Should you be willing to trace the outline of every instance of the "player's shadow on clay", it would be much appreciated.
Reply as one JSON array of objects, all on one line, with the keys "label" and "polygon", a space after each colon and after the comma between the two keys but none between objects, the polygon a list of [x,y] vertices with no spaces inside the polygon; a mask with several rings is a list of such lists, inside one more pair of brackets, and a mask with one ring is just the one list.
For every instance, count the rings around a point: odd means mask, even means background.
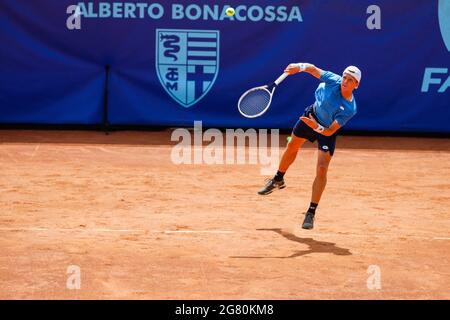
[{"label": "player's shadow on clay", "polygon": [[254,256],[233,256],[230,258],[237,258],[260,259],[279,259],[294,258],[302,256],[313,253],[331,253],[337,255],[343,256],[352,255],[349,249],[339,247],[334,243],[330,242],[318,241],[311,238],[302,238],[298,237],[279,228],[272,229],[255,229],[261,231],[271,231],[276,233],[291,241],[307,245],[309,248],[308,250],[304,250],[298,251],[289,256],[282,257],[272,256],[274,257]]}]

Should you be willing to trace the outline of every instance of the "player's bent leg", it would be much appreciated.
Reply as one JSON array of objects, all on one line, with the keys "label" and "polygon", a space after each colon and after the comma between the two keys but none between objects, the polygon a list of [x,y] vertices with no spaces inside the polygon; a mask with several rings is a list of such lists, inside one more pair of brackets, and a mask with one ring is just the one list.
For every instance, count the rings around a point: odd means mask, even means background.
[{"label": "player's bent leg", "polygon": [[314,225],[315,211],[321,198],[327,182],[327,175],[329,164],[332,158],[332,156],[329,151],[324,151],[320,150],[318,155],[318,159],[316,169],[316,176],[313,184],[312,191],[311,202],[308,210],[306,213],[304,221],[302,227],[304,229],[312,229]]},{"label": "player's bent leg", "polygon": [[279,167],[279,171],[284,172],[286,172],[290,165],[294,162],[297,155],[298,151],[304,143],[305,143],[306,139],[298,137],[293,134],[291,134],[291,139],[286,148],[282,156]]},{"label": "player's bent leg", "polygon": [[327,181],[327,176],[328,168],[332,158],[330,152],[318,151],[318,159],[316,169],[316,176],[313,185],[312,191],[311,202],[318,204],[320,200],[326,185]]},{"label": "player's bent leg", "polygon": [[284,174],[295,159],[299,149],[304,143],[307,139],[300,138],[292,134],[290,142],[287,145],[286,149],[283,154],[282,157],[277,174],[273,178],[268,180],[263,188],[258,191],[258,194],[262,195],[266,195],[271,193],[277,189],[282,189],[286,187],[283,176]]}]

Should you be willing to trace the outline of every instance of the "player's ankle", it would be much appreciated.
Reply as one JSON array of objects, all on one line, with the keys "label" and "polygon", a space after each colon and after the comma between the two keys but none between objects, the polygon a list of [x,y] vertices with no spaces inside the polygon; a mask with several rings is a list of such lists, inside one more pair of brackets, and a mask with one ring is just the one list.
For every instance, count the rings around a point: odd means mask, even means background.
[{"label": "player's ankle", "polygon": [[273,179],[276,181],[282,181],[284,178],[285,172],[277,171],[277,172],[274,177]]},{"label": "player's ankle", "polygon": [[313,214],[314,216],[318,205],[318,203],[315,203],[311,202],[307,212]]}]

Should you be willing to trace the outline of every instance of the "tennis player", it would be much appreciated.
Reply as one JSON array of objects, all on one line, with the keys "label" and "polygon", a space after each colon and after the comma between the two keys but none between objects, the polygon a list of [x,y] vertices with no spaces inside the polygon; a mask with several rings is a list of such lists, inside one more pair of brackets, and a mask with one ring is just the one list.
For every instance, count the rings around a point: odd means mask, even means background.
[{"label": "tennis player", "polygon": [[350,119],[356,114],[357,110],[353,91],[358,88],[361,78],[361,72],[356,66],[349,66],[343,72],[342,77],[329,71],[322,70],[311,64],[306,63],[288,64],[285,72],[291,75],[301,72],[309,73],[322,81],[315,92],[315,103],[307,108],[294,127],[291,138],[283,155],[277,173],[258,193],[265,196],[275,189],[281,189],[285,188],[284,176],[289,167],[295,160],[298,151],[307,139],[312,142],[317,140],[319,149],[315,180],[312,187],[311,203],[306,213],[302,228],[307,229],[312,229],[316,210],[327,182],[327,171],[335,149],[337,132]]}]

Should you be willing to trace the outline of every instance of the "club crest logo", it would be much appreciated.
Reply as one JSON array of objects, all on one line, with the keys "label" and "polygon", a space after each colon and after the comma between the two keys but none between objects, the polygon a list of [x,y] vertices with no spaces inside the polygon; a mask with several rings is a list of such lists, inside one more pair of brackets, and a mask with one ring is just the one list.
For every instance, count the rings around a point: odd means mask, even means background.
[{"label": "club crest logo", "polygon": [[450,0],[439,0],[439,23],[442,36],[445,44],[449,52],[450,50]]},{"label": "club crest logo", "polygon": [[209,91],[212,87],[217,77],[219,69],[219,46],[220,42],[219,31],[211,30],[192,30],[170,29],[156,29],[156,68],[159,80],[166,91],[174,100],[186,108],[190,107],[200,101]]}]

